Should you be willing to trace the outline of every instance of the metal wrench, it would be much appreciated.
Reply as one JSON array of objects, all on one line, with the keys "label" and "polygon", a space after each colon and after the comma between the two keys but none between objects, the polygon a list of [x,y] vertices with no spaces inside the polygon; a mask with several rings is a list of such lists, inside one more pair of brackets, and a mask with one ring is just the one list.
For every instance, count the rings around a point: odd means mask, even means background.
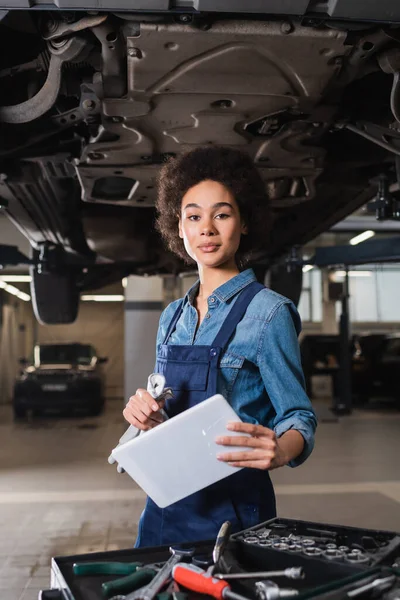
[{"label": "metal wrench", "polygon": [[[166,382],[164,376],[157,373],[153,373],[148,377],[147,390],[154,399],[158,400],[158,402],[172,397],[172,389],[165,387]],[[119,440],[118,446],[127,442],[141,434],[144,433],[132,425],[131,424]],[[109,464],[114,464],[116,461],[111,453],[108,458]],[[160,413],[163,417],[165,421],[169,418],[163,409],[160,409]],[[118,473],[123,473],[125,471],[118,464],[117,469]]]},{"label": "metal wrench", "polygon": [[110,600],[153,600],[163,587],[165,584],[171,577],[173,567],[180,562],[192,557],[195,551],[194,548],[185,549],[170,547],[170,551],[172,555],[170,558],[157,573],[151,582],[147,585],[129,594],[121,596],[115,596]]},{"label": "metal wrench", "polygon": [[221,572],[227,571],[227,566],[224,560],[223,556],[226,547],[229,541],[230,534],[232,526],[229,521],[225,521],[222,525],[217,535],[216,541],[213,549],[212,556],[214,563],[208,570],[208,574],[212,575],[218,570]]}]

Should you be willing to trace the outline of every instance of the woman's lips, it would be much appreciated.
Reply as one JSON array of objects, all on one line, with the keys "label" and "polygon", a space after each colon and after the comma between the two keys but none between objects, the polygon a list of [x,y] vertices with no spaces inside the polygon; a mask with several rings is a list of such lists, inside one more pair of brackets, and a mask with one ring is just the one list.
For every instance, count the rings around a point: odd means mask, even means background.
[{"label": "woman's lips", "polygon": [[204,245],[199,247],[201,251],[208,253],[216,251],[220,246],[215,244],[211,244],[207,245]]}]

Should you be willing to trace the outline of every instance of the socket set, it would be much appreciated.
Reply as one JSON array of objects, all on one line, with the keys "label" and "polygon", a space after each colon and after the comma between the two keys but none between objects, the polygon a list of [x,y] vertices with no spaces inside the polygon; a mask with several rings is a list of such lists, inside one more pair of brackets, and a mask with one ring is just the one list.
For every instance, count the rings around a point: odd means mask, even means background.
[{"label": "socket set", "polygon": [[355,566],[371,567],[380,564],[389,564],[391,555],[400,555],[400,536],[392,532],[366,530],[350,527],[323,525],[314,523],[284,519],[275,519],[239,533],[232,536],[235,540],[249,546],[283,552],[293,555],[315,558],[320,560],[340,562]]}]

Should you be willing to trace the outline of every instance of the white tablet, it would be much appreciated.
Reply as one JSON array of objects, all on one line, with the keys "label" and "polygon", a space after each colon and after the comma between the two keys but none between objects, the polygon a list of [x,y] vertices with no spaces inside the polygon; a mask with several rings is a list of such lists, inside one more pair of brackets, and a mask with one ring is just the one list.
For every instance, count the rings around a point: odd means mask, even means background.
[{"label": "white tablet", "polygon": [[130,441],[119,446],[112,451],[112,455],[119,464],[159,507],[163,508],[240,470],[217,460],[216,455],[225,451],[238,450],[238,447],[224,447],[215,443],[215,437],[222,435],[246,435],[242,433],[231,432],[226,429],[227,421],[242,421],[222,395],[217,394]]}]

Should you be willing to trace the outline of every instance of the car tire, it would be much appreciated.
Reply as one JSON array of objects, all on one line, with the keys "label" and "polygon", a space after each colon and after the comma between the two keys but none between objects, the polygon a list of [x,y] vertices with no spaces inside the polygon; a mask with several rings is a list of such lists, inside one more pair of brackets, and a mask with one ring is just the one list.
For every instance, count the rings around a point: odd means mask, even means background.
[{"label": "car tire", "polygon": [[26,418],[26,409],[22,407],[13,405],[13,410],[14,420],[21,420]]},{"label": "car tire", "polygon": [[79,292],[74,274],[70,272],[62,273],[38,273],[36,267],[30,267],[31,279],[31,288],[32,302],[34,313],[38,321],[45,325],[73,323],[77,317],[79,305]]}]

